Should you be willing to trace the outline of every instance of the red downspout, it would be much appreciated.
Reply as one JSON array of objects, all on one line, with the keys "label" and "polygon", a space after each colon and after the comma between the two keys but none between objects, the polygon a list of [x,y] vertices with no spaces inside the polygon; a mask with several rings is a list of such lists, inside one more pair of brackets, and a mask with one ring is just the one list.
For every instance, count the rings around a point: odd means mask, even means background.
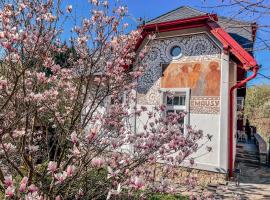
[{"label": "red downspout", "polygon": [[233,115],[234,107],[234,90],[241,87],[247,83],[247,82],[256,77],[257,73],[259,69],[258,66],[256,66],[252,68],[253,74],[249,77],[248,77],[235,85],[230,89],[230,102],[229,121],[230,125],[229,130],[229,177],[232,177],[233,175],[233,142],[234,134],[233,136],[234,120],[234,113]]}]

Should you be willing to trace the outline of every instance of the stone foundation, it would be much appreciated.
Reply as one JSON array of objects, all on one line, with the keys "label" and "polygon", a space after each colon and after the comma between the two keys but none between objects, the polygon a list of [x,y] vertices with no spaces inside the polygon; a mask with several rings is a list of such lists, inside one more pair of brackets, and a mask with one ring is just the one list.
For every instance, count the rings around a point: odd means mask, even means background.
[{"label": "stone foundation", "polygon": [[210,184],[225,184],[226,182],[227,175],[226,174],[214,172],[202,170],[181,167],[179,170],[180,175],[181,179],[184,178],[191,177],[195,177],[197,181],[198,184],[202,186],[206,186]]},{"label": "stone foundation", "polygon": [[[175,172],[174,174],[166,174],[166,176],[176,184],[183,185],[185,185],[187,178],[192,178],[196,181],[196,185],[203,187],[205,187],[209,185],[225,185],[227,181],[227,175],[223,173],[214,172],[203,170],[196,169],[184,167],[179,167]],[[158,178],[162,173],[161,171],[164,169],[165,165],[161,165],[155,168],[156,172],[156,177],[158,181]]]}]

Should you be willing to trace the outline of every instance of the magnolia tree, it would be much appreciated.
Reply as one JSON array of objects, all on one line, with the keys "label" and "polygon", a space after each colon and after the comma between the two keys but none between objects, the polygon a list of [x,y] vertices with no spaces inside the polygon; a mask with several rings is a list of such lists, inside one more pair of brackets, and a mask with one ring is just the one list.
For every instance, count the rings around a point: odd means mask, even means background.
[{"label": "magnolia tree", "polygon": [[[148,52],[144,49],[137,53],[135,47],[141,35],[140,30],[132,31],[128,34],[124,34],[128,25],[123,21],[127,14],[127,8],[121,7],[111,8],[108,1],[89,1],[90,16],[72,28],[72,35],[68,43],[61,42],[64,32],[62,28],[64,22],[73,17],[71,4],[64,11],[61,2],[50,0],[13,0],[11,1],[1,1],[0,26],[1,63],[0,74],[0,193],[1,198],[14,199],[103,199],[116,198],[123,193],[124,195],[140,194],[151,192],[173,192],[174,184],[170,182],[172,176],[177,176],[175,169],[181,163],[186,160],[194,162],[190,155],[200,147],[197,143],[202,137],[202,132],[187,127],[185,134],[181,132],[179,120],[184,114],[171,114],[164,117],[165,106],[161,105],[150,110],[136,106],[134,92],[136,88],[136,81],[143,72],[144,65],[140,62]],[[140,115],[147,112],[148,118],[143,127],[143,131],[135,132],[131,120]],[[194,179],[187,179],[185,183],[194,184]],[[120,94],[125,94],[125,101],[121,101]],[[136,61],[136,66],[131,65]]]}]

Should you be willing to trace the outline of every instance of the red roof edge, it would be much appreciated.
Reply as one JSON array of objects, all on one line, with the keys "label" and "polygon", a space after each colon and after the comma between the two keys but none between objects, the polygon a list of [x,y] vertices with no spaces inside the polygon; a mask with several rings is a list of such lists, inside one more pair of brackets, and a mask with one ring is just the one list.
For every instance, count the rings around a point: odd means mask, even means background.
[{"label": "red roof edge", "polygon": [[190,18],[175,20],[174,20],[166,22],[157,23],[153,24],[148,24],[143,26],[143,29],[149,31],[157,30],[156,29],[157,26],[160,29],[167,29],[169,27],[180,25],[191,23],[196,23],[208,20],[209,19],[216,20],[217,22],[218,18],[216,14],[207,14],[205,15]]},{"label": "red roof edge", "polygon": [[208,25],[210,28],[211,33],[222,43],[224,47],[227,47],[230,52],[236,56],[236,57],[241,63],[244,69],[248,70],[249,69],[258,65],[255,59],[237,42],[223,29],[215,22],[208,22]]},{"label": "red roof edge", "polygon": [[206,26],[207,21],[210,19],[214,20],[218,20],[217,15],[215,14],[208,14],[206,15],[189,18],[177,20],[175,20],[167,22],[156,23],[154,24],[149,24],[141,26],[138,28],[142,29],[142,36],[139,40],[136,46],[136,50],[138,49],[147,35],[153,34],[157,32],[165,32],[179,30],[191,28],[195,28],[199,27]]}]

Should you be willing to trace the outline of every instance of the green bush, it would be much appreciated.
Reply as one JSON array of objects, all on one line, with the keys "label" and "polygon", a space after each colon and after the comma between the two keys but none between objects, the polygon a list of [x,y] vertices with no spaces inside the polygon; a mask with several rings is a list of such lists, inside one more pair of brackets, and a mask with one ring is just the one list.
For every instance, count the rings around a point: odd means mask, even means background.
[{"label": "green bush", "polygon": [[151,200],[188,200],[189,198],[187,196],[175,195],[157,194],[153,195],[148,199]]}]

